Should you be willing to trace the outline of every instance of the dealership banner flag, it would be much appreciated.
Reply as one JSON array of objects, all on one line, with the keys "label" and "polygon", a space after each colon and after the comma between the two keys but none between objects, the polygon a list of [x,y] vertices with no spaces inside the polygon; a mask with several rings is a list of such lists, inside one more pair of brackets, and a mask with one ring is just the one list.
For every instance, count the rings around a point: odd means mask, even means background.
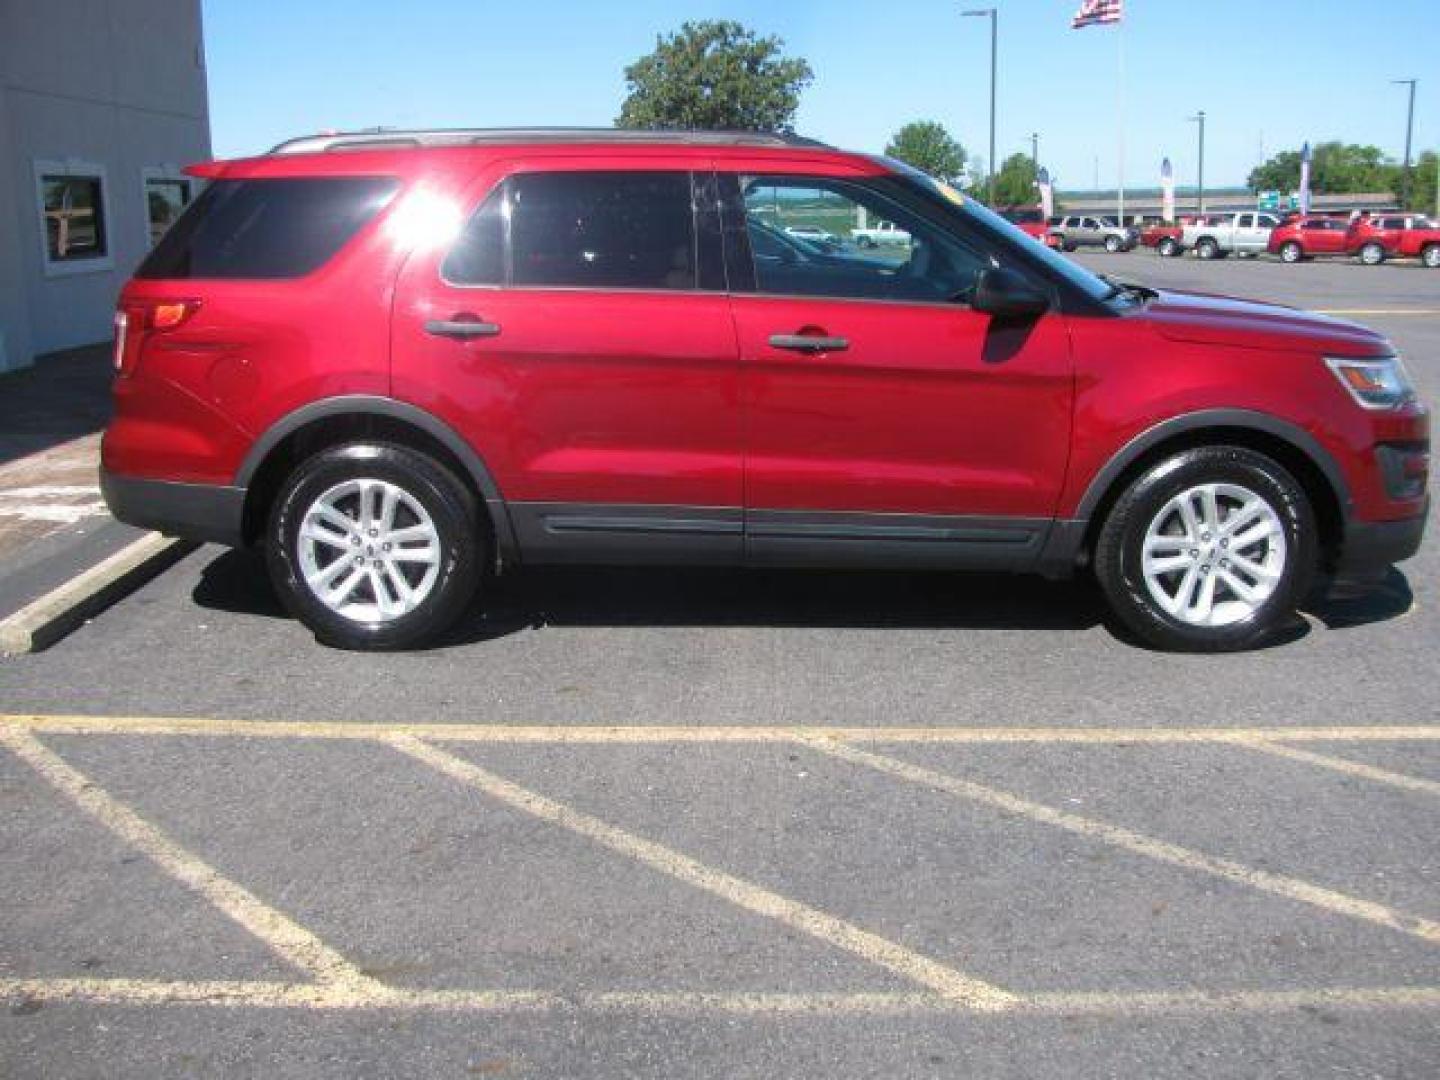
[{"label": "dealership banner flag", "polygon": [[1072,20],[1072,29],[1079,29],[1094,25],[1101,25],[1119,23],[1122,19],[1123,0],[1082,0],[1081,7]]},{"label": "dealership banner flag", "polygon": [[1311,175],[1312,153],[1310,145],[1307,140],[1303,147],[1301,155],[1299,201],[1300,211],[1305,214],[1310,213],[1311,203]]},{"label": "dealership banner flag", "polygon": [[1163,159],[1161,172],[1162,212],[1163,220],[1167,223],[1174,223],[1176,214],[1175,185],[1173,166],[1170,160],[1167,156]]},{"label": "dealership banner flag", "polygon": [[1038,172],[1037,179],[1042,214],[1047,220],[1054,216],[1053,188],[1048,169],[1041,167]]}]

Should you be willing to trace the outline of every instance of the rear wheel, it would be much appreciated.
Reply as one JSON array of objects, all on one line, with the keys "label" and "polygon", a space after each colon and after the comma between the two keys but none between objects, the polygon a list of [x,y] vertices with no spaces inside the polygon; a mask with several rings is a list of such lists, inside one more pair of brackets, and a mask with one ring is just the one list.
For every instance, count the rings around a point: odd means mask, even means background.
[{"label": "rear wheel", "polygon": [[1290,618],[1313,578],[1317,549],[1315,518],[1302,488],[1282,466],[1264,455],[1242,447],[1216,446],[1181,451],[1143,472],[1120,497],[1104,523],[1095,552],[1096,575],[1117,617],[1148,644],[1167,649],[1206,652],[1235,651],[1260,643]]},{"label": "rear wheel", "polygon": [[1195,250],[1198,258],[1206,260],[1216,259],[1220,252],[1217,242],[1212,238],[1206,237],[1201,239],[1197,242]]},{"label": "rear wheel", "polygon": [[1293,264],[1301,261],[1303,257],[1303,250],[1300,244],[1294,241],[1290,241],[1283,244],[1280,249],[1280,255],[1283,262]]},{"label": "rear wheel", "polygon": [[1171,238],[1167,237],[1161,239],[1157,247],[1158,254],[1164,257],[1176,257],[1179,253],[1179,245],[1177,241]]},{"label": "rear wheel", "polygon": [[342,648],[375,650],[411,647],[437,635],[453,623],[474,596],[482,563],[477,503],[468,489],[446,469],[426,455],[401,445],[357,443],[332,448],[307,459],[291,473],[275,502],[267,532],[269,573],[288,609],[324,643]]},{"label": "rear wheel", "polygon": [[1104,247],[1107,252],[1111,254],[1119,253],[1123,247],[1122,242],[1119,237],[1109,236],[1104,240]]},{"label": "rear wheel", "polygon": [[1359,253],[1360,260],[1363,264],[1371,266],[1379,265],[1385,260],[1385,250],[1379,243],[1370,242],[1362,246]]},{"label": "rear wheel", "polygon": [[1440,268],[1440,243],[1434,243],[1426,246],[1421,253],[1421,261],[1424,266],[1431,268]]},{"label": "rear wheel", "polygon": [[1076,244],[1072,242],[1062,240],[1060,245],[1063,252],[1071,253],[1076,250]]}]

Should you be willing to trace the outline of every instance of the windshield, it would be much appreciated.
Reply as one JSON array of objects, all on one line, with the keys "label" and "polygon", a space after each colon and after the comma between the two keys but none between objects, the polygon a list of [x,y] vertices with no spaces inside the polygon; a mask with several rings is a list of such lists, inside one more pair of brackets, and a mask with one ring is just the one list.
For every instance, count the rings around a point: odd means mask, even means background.
[{"label": "windshield", "polygon": [[1116,286],[1048,247],[1037,243],[1002,216],[956,190],[903,163],[883,158],[886,165],[933,196],[938,196],[962,215],[978,221],[991,229],[1014,237],[1015,243],[1026,245],[1022,250],[1031,258],[1041,263],[1072,286],[1096,301],[1111,300],[1121,292]]}]

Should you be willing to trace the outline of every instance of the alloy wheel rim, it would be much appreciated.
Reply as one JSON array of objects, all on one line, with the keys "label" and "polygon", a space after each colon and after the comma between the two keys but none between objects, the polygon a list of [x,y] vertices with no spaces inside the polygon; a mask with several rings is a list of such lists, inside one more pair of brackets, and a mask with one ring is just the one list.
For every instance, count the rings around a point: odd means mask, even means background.
[{"label": "alloy wheel rim", "polygon": [[355,622],[373,624],[392,622],[418,608],[434,590],[441,564],[442,543],[432,517],[415,497],[394,483],[374,478],[355,478],[332,486],[313,501],[301,520],[298,537],[298,553],[301,575],[312,594],[334,613]]},{"label": "alloy wheel rim", "polygon": [[1424,257],[1424,261],[1426,265],[1433,268],[1440,267],[1440,247],[1431,247],[1426,250]]},{"label": "alloy wheel rim", "polygon": [[1381,257],[1381,249],[1374,245],[1369,245],[1362,250],[1362,258],[1364,262],[1371,265],[1380,263]]},{"label": "alloy wheel rim", "polygon": [[1246,487],[1231,483],[1209,483],[1193,486],[1170,498],[1154,516],[1145,533],[1142,549],[1142,573],[1149,596],[1167,614],[1185,624],[1198,627],[1224,627],[1248,618],[1272,597],[1283,576],[1289,551],[1280,515],[1266,499]]}]

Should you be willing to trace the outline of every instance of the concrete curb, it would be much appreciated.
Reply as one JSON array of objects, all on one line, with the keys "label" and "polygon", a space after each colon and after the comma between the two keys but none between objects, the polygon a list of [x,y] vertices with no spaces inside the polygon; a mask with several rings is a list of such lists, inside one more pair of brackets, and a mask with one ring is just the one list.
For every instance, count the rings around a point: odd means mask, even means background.
[{"label": "concrete curb", "polygon": [[64,637],[87,619],[127,595],[195,549],[197,544],[152,532],[131,543],[0,621],[0,654],[17,655],[40,651]]}]

